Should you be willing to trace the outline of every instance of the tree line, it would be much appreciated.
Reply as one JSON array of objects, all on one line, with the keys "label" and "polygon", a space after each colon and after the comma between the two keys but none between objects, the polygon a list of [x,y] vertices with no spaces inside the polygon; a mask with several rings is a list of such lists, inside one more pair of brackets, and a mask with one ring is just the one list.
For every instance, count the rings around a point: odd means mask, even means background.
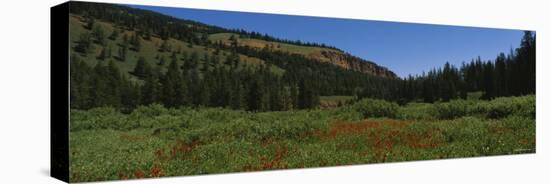
[{"label": "tree line", "polygon": [[271,72],[268,66],[261,65],[257,68],[245,67],[238,69],[232,66],[228,69],[223,65],[211,65],[215,68],[211,70],[200,70],[199,64],[192,68],[180,63],[177,57],[173,57],[164,73],[160,65],[151,66],[143,57],[139,58],[132,74],[138,77],[141,81],[140,83],[134,82],[118,69],[114,60],[99,62],[93,67],[80,59],[78,55],[74,54],[71,59],[70,80],[71,107],[77,109],[87,109],[95,107],[110,106],[126,111],[130,111],[140,105],[146,105],[156,103],[169,107],[191,106],[196,107],[222,107],[252,111],[280,111],[284,110],[314,108],[319,104],[319,89],[313,84],[303,80],[294,83],[282,80],[282,77]]},{"label": "tree line", "polygon": [[492,99],[496,97],[507,96],[518,96],[536,93],[536,71],[535,67],[536,63],[536,36],[531,31],[525,31],[519,48],[512,50],[507,54],[501,53],[492,61],[482,61],[480,57],[477,58],[468,63],[463,63],[460,68],[447,63],[441,68],[431,70],[418,76],[410,76],[402,80],[399,92],[401,97],[399,100],[403,102],[418,100],[423,100],[424,102],[445,101],[460,98],[466,98],[468,92],[482,91],[482,99]]}]

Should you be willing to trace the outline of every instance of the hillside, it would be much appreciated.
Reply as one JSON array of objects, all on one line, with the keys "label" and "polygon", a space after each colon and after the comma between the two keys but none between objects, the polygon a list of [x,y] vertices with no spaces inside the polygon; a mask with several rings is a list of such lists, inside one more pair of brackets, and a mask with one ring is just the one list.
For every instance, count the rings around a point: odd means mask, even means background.
[{"label": "hillside", "polygon": [[[102,61],[98,58],[104,48],[109,50],[111,57],[105,60],[115,60],[120,62],[115,62],[118,67],[124,73],[131,73],[134,69],[139,57],[143,57],[151,66],[157,66],[163,71],[167,65],[162,63],[168,63],[173,53],[174,52],[181,56],[180,60],[182,60],[181,65],[185,59],[190,57],[195,53],[199,58],[198,69],[209,64],[209,70],[212,70],[214,66],[223,66],[223,62],[230,56],[231,52],[222,50],[217,55],[214,49],[199,45],[195,45],[179,40],[172,38],[166,40],[169,49],[166,51],[162,51],[158,48],[165,42],[157,35],[153,35],[148,39],[141,39],[141,47],[138,52],[129,48],[125,61],[121,61],[116,58],[117,53],[117,49],[123,42],[124,35],[129,37],[136,34],[136,31],[132,31],[121,28],[112,23],[98,20],[94,22],[95,26],[99,26],[108,37],[115,29],[119,32],[117,38],[113,39],[106,39],[105,47],[95,43],[91,50],[84,54],[79,54],[81,60],[92,66]],[[71,14],[69,21],[70,39],[73,45],[77,45],[82,34],[93,34],[93,30],[86,29],[86,19],[79,15]],[[260,59],[240,54],[238,54],[240,64],[237,71],[249,66],[254,68],[265,64],[266,62]],[[269,67],[273,73],[282,74],[284,70],[276,66]],[[217,63],[209,63],[213,60],[205,60],[204,55],[217,57]],[[75,50],[75,46],[71,46],[71,53],[80,53]],[[138,80],[132,75],[127,75],[133,79]]]},{"label": "hillside", "polygon": [[321,62],[333,64],[345,69],[380,76],[392,78],[396,78],[395,73],[384,67],[380,66],[373,62],[367,61],[336,49],[311,46],[306,46],[284,43],[273,41],[268,41],[256,38],[252,38],[234,33],[219,33],[209,35],[209,39],[214,42],[220,42],[226,45],[230,45],[230,37],[233,36],[238,39],[239,46],[247,46],[258,49],[262,49],[266,48],[275,51],[279,51],[302,55],[310,59],[313,59]]},{"label": "hillside", "polygon": [[[398,77],[390,70],[373,62],[356,57],[342,51],[336,48],[319,44],[302,43],[298,41],[273,41],[280,39],[267,36],[254,37],[254,32],[239,31],[227,29],[198,22],[176,18],[150,11],[138,9],[117,5],[97,3],[91,3],[73,2],[71,5],[71,22],[76,25],[85,23],[83,17],[91,16],[102,21],[106,30],[105,33],[110,33],[113,29],[113,24],[125,29],[124,34],[133,34],[136,30],[140,35],[146,33],[152,35],[152,39],[144,45],[144,50],[152,51],[143,54],[147,61],[152,62],[157,53],[155,48],[151,47],[160,45],[163,39],[168,39],[175,48],[190,52],[200,52],[199,55],[203,55],[204,46],[209,44],[202,38],[205,37],[213,43],[220,41],[228,46],[230,35],[237,35],[239,46],[247,46],[257,49],[262,49],[267,46],[274,51],[280,51],[292,54],[298,54],[318,62],[332,64],[346,70],[354,71],[377,76],[392,78]],[[265,63],[257,58],[250,58],[245,54],[239,53],[244,63]],[[80,34],[80,30],[72,25],[71,32]],[[72,40],[78,38],[78,34],[72,34]],[[76,15],[80,16],[80,22],[74,20]],[[187,48],[190,42],[196,48]],[[282,72],[279,69],[275,68],[276,72]],[[134,53],[129,57],[137,57]],[[115,43],[122,41],[115,39]]]}]

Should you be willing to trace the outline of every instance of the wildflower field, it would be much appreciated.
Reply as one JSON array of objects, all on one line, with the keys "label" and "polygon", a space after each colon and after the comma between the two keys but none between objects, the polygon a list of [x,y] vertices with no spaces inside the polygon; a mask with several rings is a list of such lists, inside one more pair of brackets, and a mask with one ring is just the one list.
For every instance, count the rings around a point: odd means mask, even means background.
[{"label": "wildflower field", "polygon": [[365,99],[333,108],[326,109],[271,112],[251,112],[217,108],[166,108],[160,105],[143,106],[125,114],[108,107],[71,111],[70,138],[70,176],[72,182],[189,175],[296,168],[301,168],[418,160],[455,158],[526,153],[534,153],[536,148],[535,131],[535,96],[501,97],[490,101],[472,100],[458,100],[442,103],[410,103],[402,106],[381,100]]}]

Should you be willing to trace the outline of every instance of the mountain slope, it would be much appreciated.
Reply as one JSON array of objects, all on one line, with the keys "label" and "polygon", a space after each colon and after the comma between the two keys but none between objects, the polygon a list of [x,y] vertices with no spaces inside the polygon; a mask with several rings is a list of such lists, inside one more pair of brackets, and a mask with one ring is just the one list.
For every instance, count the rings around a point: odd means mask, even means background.
[{"label": "mountain slope", "polygon": [[70,9],[71,13],[83,16],[88,16],[104,20],[111,23],[122,24],[129,30],[136,30],[141,33],[150,33],[157,36],[162,39],[172,38],[178,40],[197,45],[206,45],[206,40],[217,41],[227,44],[231,35],[238,35],[239,43],[253,48],[261,49],[267,46],[277,52],[277,50],[294,54],[299,54],[322,63],[329,63],[344,69],[384,77],[393,78],[397,78],[395,73],[384,67],[358,57],[353,56],[336,48],[322,44],[310,43],[302,43],[299,41],[289,41],[271,37],[267,35],[263,35],[253,32],[247,32],[243,30],[231,30],[194,21],[177,18],[146,10],[137,9],[125,6],[99,3],[77,2],[72,2]]},{"label": "mountain slope", "polygon": [[[179,57],[183,57],[180,60],[191,57],[194,52],[199,56],[199,68],[208,64],[220,67],[230,54],[230,52],[221,50],[219,54],[215,54],[215,49],[199,45],[195,45],[179,40],[172,38],[167,39],[166,42],[170,47],[169,51],[159,51],[159,47],[164,41],[157,35],[152,35],[149,40],[141,39],[141,49],[137,51],[129,49],[126,60],[117,62],[116,63],[123,73],[131,73],[135,67],[138,59],[142,57],[152,66],[158,66],[162,71],[167,66],[174,51]],[[94,24],[101,27],[108,37],[115,29],[119,32],[119,36],[113,40],[107,38],[105,46],[94,44],[94,47],[87,54],[79,54],[81,60],[92,66],[103,61],[98,58],[103,48],[110,48],[110,52],[112,56],[107,58],[105,62],[108,60],[116,60],[117,50],[122,43],[124,35],[131,36],[137,33],[135,31],[122,29],[113,23],[104,21],[96,20]],[[79,37],[83,34],[93,34],[91,30],[85,29],[86,25],[85,18],[79,15],[71,14],[69,18],[69,23],[70,39],[73,45],[78,45]],[[239,54],[239,61],[242,67],[250,66],[251,67],[256,67],[261,65],[265,65],[266,62],[257,58]],[[204,61],[204,54],[213,57],[218,57],[218,63],[210,63],[210,60]],[[282,74],[284,70],[274,65],[270,70],[275,73]],[[73,46],[71,46],[71,53],[78,53]],[[128,75],[134,79],[136,79],[133,75]],[[160,64],[163,59],[165,64]],[[184,62],[181,60],[180,65]]]},{"label": "mountain slope", "polygon": [[260,39],[252,38],[234,33],[218,33],[209,35],[209,39],[214,42],[220,42],[226,45],[229,45],[231,36],[237,39],[239,46],[247,46],[258,49],[269,49],[273,51],[281,51],[296,54],[301,54],[307,58],[316,60],[320,62],[329,63],[348,70],[357,71],[363,73],[372,74],[378,76],[393,78],[397,77],[395,73],[384,67],[380,66],[373,62],[367,61],[336,49],[311,46],[304,46],[273,41],[268,41]]}]

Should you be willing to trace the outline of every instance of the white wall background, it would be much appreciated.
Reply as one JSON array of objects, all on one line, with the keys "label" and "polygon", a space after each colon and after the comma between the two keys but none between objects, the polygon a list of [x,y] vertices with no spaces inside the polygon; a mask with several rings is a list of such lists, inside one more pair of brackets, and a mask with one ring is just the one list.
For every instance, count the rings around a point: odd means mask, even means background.
[{"label": "white wall background", "polygon": [[[549,98],[550,92],[544,81],[550,79],[550,74],[543,71],[550,69],[548,62],[550,58],[548,53],[549,37],[548,5],[543,1],[533,0],[498,0],[493,1],[463,0],[450,2],[438,0],[388,0],[368,2],[361,0],[200,0],[98,0],[102,2],[109,2],[239,11],[349,18],[458,25],[536,30],[538,39],[537,72],[537,153],[528,155],[486,157],[476,158],[396,163],[324,168],[230,174],[138,180],[116,183],[310,183],[541,183],[548,182],[548,172],[550,168],[549,138],[550,134],[549,126],[545,123],[550,119],[548,111],[550,104]],[[62,183],[57,180],[49,177],[49,106],[50,102],[49,63],[58,61],[50,61],[49,7],[64,2],[60,0],[5,0],[0,7],[0,176],[0,183]]]}]

